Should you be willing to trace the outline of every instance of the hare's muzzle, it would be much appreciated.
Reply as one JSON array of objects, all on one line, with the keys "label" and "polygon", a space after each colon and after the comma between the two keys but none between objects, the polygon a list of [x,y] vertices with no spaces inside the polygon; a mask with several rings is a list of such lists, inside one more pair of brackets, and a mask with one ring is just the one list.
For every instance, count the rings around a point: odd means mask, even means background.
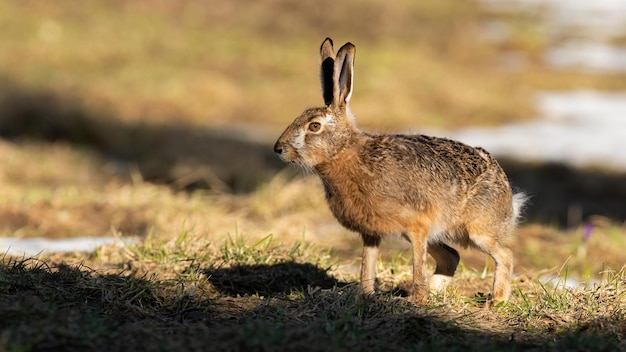
[{"label": "hare's muzzle", "polygon": [[275,145],[274,146],[274,152],[280,156],[281,155],[283,151],[283,147],[281,143],[277,141]]},{"label": "hare's muzzle", "polygon": [[279,139],[274,146],[274,151],[279,157],[282,161],[287,162],[291,162],[290,158],[289,157],[290,154],[288,149],[284,143],[281,143],[280,139]]}]

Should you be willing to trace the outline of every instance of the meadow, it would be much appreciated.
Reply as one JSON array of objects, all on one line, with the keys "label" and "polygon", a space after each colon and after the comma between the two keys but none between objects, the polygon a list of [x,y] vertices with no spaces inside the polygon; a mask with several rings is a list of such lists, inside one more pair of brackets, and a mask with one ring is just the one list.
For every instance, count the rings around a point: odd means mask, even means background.
[{"label": "meadow", "polygon": [[[31,257],[0,255],[0,351],[87,350],[482,350],[616,350],[624,348],[626,283],[624,275],[626,174],[611,169],[580,170],[572,167],[501,159],[514,184],[533,196],[522,225],[511,240],[516,259],[512,301],[494,306],[486,300],[494,268],[491,260],[472,250],[462,250],[462,264],[449,290],[418,307],[405,301],[403,286],[410,277],[410,254],[400,239],[385,241],[379,266],[378,294],[362,298],[357,289],[360,238],[340,227],[327,208],[317,179],[281,164],[270,146],[284,127],[306,107],[321,104],[317,50],[325,36],[357,44],[355,95],[351,104],[360,125],[369,130],[419,132],[421,128],[490,125],[535,118],[532,102],[533,91],[577,88],[626,90],[626,78],[620,75],[557,70],[542,64],[541,53],[549,43],[534,16],[488,12],[472,1],[399,2],[384,5],[374,1],[297,3],[280,0],[258,2],[174,1],[151,2],[0,2],[0,237],[51,238],[114,236],[119,242],[90,252],[46,253]],[[495,20],[507,29],[504,37],[489,36],[484,24]]]}]

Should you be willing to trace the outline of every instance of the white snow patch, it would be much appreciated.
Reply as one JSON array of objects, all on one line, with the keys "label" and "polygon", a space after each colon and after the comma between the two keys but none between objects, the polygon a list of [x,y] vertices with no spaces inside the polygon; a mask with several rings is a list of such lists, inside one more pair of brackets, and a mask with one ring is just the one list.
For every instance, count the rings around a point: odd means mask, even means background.
[{"label": "white snow patch", "polygon": [[602,283],[603,282],[597,279],[593,279],[588,282],[584,282],[572,277],[562,277],[554,275],[545,275],[538,278],[539,282],[545,285],[549,285],[559,289],[572,290],[582,288],[589,288]]},{"label": "white snow patch", "polygon": [[34,256],[45,252],[49,253],[58,252],[90,252],[101,246],[116,243],[122,244],[119,238],[109,237],[85,237],[61,239],[33,238],[5,238],[0,238],[0,253],[16,256]]},{"label": "white snow patch", "polygon": [[585,41],[574,41],[550,48],[545,55],[545,59],[547,64],[553,67],[561,69],[571,69],[584,72],[597,73],[626,73],[626,47],[617,47],[604,44]]},{"label": "white snow patch", "polygon": [[[626,26],[626,0],[595,0],[591,1],[577,0],[481,0],[484,6],[498,12],[521,13],[529,13],[537,17],[542,21],[540,29],[553,44],[544,54],[545,63],[557,69],[571,69],[589,72],[597,72],[604,73],[611,72],[626,73],[626,47],[615,45],[616,40],[623,37]],[[485,25],[486,39],[504,41],[509,32],[508,28],[502,23],[496,21]],[[510,54],[503,58],[510,58]]]},{"label": "white snow patch", "polygon": [[552,37],[569,36],[573,34],[582,35],[594,40],[604,40],[620,35],[623,31],[626,24],[626,2],[622,0],[595,0],[591,1],[577,0],[480,0],[486,7],[499,12],[522,12],[529,13],[539,16],[543,19],[548,34]]},{"label": "white snow patch", "polygon": [[559,162],[580,166],[598,166],[626,170],[626,97],[626,93],[605,93],[590,91],[573,91],[569,92],[544,92],[537,95],[536,102],[541,118],[533,121],[514,123],[496,127],[468,128],[449,132],[435,131],[431,133],[459,140],[469,145],[483,147],[495,155],[520,159],[547,162]]}]

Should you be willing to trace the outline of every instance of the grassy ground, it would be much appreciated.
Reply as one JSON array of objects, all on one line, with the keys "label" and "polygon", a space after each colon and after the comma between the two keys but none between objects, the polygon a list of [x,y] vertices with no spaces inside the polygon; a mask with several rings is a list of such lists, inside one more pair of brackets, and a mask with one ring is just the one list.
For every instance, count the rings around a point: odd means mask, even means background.
[{"label": "grassy ground", "polygon": [[[542,65],[541,52],[548,45],[544,29],[528,16],[496,15],[482,11],[470,1],[439,1],[435,4],[403,0],[390,5],[373,1],[337,3],[333,1],[297,4],[284,0],[274,0],[256,4],[239,1],[224,2],[168,1],[146,4],[115,1],[83,3],[48,4],[37,1],[4,2],[0,7],[0,66],[4,92],[17,89],[49,92],[80,103],[110,119],[136,123],[155,122],[210,126],[247,122],[272,127],[273,133],[306,107],[320,104],[317,47],[326,36],[334,37],[338,45],[346,41],[354,42],[358,49],[353,108],[363,126],[391,130],[432,126],[444,127],[496,123],[532,118],[532,94],[534,89],[564,89],[572,86],[605,89],[623,89],[626,85],[621,77],[613,75],[592,75],[551,70]],[[502,32],[490,33],[485,24],[496,19]]]},{"label": "grassy ground", "polygon": [[[293,179],[287,173],[279,174],[254,192],[242,195],[206,191],[184,192],[138,179],[126,181],[107,174],[109,166],[90,152],[62,145],[15,144],[2,142],[2,154],[7,162],[0,179],[4,192],[0,212],[3,236],[42,236],[115,235],[124,246],[104,246],[91,253],[46,254],[32,258],[3,256],[0,265],[0,313],[3,317],[0,335],[0,350],[19,351],[56,349],[73,350],[161,350],[184,349],[213,350],[283,349],[332,350],[362,349],[415,350],[451,349],[456,350],[611,350],[623,348],[625,290],[623,273],[624,229],[609,220],[598,218],[591,236],[583,241],[583,226],[567,231],[530,222],[520,228],[512,240],[516,258],[514,293],[509,304],[486,308],[484,301],[492,280],[493,262],[475,251],[462,251],[463,262],[449,291],[418,308],[402,298],[402,288],[410,276],[410,255],[400,240],[386,240],[378,267],[379,294],[365,299],[359,295],[356,285],[360,252],[358,237],[342,229],[327,211],[319,182],[311,177]],[[574,289],[562,289],[568,277],[591,284]]]},{"label": "grassy ground", "polygon": [[299,242],[292,246],[276,245],[269,238],[253,243],[234,238],[217,245],[206,237],[185,233],[166,243],[150,240],[138,246],[102,248],[88,256],[55,256],[38,259],[2,258],[0,265],[0,309],[2,313],[0,348],[9,351],[46,350],[316,350],[492,350],[623,350],[626,291],[623,273],[609,272],[606,281],[592,287],[567,290],[559,285],[542,284],[527,275],[515,278],[514,295],[509,303],[486,308],[483,296],[475,290],[491,278],[464,269],[459,273],[454,286],[444,295],[430,298],[424,306],[412,306],[395,289],[398,277],[407,275],[408,266],[397,262],[379,265],[381,292],[371,297],[362,297],[353,283],[355,274],[345,272],[328,252]]},{"label": "grassy ground", "polygon": [[[297,177],[273,155],[270,144],[284,126],[306,106],[319,104],[317,46],[328,35],[338,42],[353,41],[358,47],[354,110],[361,124],[378,130],[413,129],[499,123],[533,117],[531,96],[534,89],[626,89],[623,77],[555,71],[541,65],[541,50],[548,44],[534,18],[486,13],[470,2],[447,1],[427,2],[401,1],[384,6],[375,2],[318,2],[313,5],[274,0],[261,3],[164,1],[147,4],[116,1],[80,3],[0,2],[0,237],[65,237],[116,235],[125,246],[104,246],[91,253],[52,253],[29,258],[0,256],[0,351],[58,350],[222,350],[275,349],[340,350],[377,349],[388,350],[616,350],[624,347],[624,276],[620,269],[626,261],[622,207],[626,175],[548,165],[528,165],[507,161],[505,167],[515,183],[534,196],[526,222],[511,239],[516,259],[515,290],[510,304],[485,307],[494,264],[476,252],[462,251],[463,263],[449,292],[418,308],[404,301],[401,288],[409,277],[409,253],[400,239],[386,240],[379,268],[379,294],[363,299],[355,287],[360,256],[359,238],[340,227],[326,208],[320,183],[311,177]],[[565,291],[561,282],[542,283],[553,276],[600,283]],[[506,38],[485,35],[483,23],[498,20],[508,29]]]}]

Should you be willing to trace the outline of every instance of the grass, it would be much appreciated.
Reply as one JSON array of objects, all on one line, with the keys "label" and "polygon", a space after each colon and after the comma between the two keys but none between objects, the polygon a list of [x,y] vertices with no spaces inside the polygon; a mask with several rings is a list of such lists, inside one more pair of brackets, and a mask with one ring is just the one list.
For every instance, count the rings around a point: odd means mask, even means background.
[{"label": "grass", "polygon": [[[36,1],[8,2],[0,5],[0,61],[3,96],[17,89],[46,92],[78,101],[90,111],[97,111],[117,121],[137,123],[173,122],[195,126],[222,126],[234,123],[252,123],[268,128],[272,134],[306,107],[320,104],[317,49],[324,37],[331,36],[340,44],[346,41],[353,41],[359,49],[353,109],[364,127],[394,131],[427,127],[449,127],[496,124],[533,117],[532,96],[534,89],[566,89],[571,88],[624,89],[624,78],[618,75],[596,75],[552,70],[541,63],[541,51],[549,45],[538,22],[530,16],[488,13],[471,1],[440,1],[434,4],[397,1],[392,6],[372,1],[335,3],[328,0],[314,5],[280,0],[254,4],[238,1],[225,4],[221,2],[162,1],[157,4],[95,2],[78,6],[40,3]],[[508,35],[494,39],[488,35],[484,23],[497,22]],[[519,67],[509,67],[501,61],[504,54],[519,58]]]},{"label": "grass", "polygon": [[[411,350],[453,349],[474,350],[564,350],[606,350],[623,348],[625,281],[623,272],[614,273],[605,281],[592,287],[569,290],[543,284],[535,280],[517,279],[514,283],[515,290],[511,302],[488,308],[464,280],[470,276],[469,284],[477,280],[476,274],[464,270],[445,296],[432,296],[425,306],[414,306],[391,291],[383,290],[371,297],[363,297],[353,283],[354,275],[341,272],[334,257],[317,248],[301,243],[288,246],[277,244],[267,237],[253,244],[234,237],[221,244],[213,243],[204,236],[192,237],[186,241],[157,244],[166,254],[151,249],[151,240],[140,246],[106,248],[111,257],[65,257],[62,263],[53,257],[19,258],[4,256],[0,264],[0,308],[3,318],[0,348],[10,351],[22,351],[61,348],[65,350],[168,350],[177,349],[232,350],[256,349],[265,350],[335,350],[358,349]],[[169,268],[162,272],[152,269],[150,274],[141,269],[150,264]],[[392,275],[381,275],[381,288],[390,279]],[[392,269],[397,272],[408,270],[403,263]]]},{"label": "grass", "polygon": [[[61,348],[65,350],[151,350],[194,349],[217,350],[264,349],[356,349],[373,348],[407,350],[458,349],[482,350],[573,349],[623,349],[624,308],[624,274],[619,271],[624,262],[624,229],[610,219],[596,218],[592,234],[583,242],[584,226],[566,230],[530,222],[521,227],[512,239],[516,262],[513,296],[509,304],[488,308],[484,306],[485,296],[490,290],[494,264],[476,251],[462,251],[463,262],[449,291],[419,307],[410,305],[401,294],[410,274],[410,256],[404,244],[394,239],[385,242],[378,268],[380,293],[373,297],[362,299],[356,287],[360,249],[359,237],[342,229],[326,208],[320,183],[311,177],[295,177],[285,170],[253,192],[236,194],[205,190],[178,192],[169,185],[147,182],[110,171],[107,158],[88,150],[61,142],[47,143],[0,141],[0,150],[7,165],[0,174],[3,196],[0,200],[3,237],[110,235],[134,239],[123,247],[104,246],[91,253],[52,253],[32,258],[3,257],[0,267],[0,315],[4,317],[0,335],[0,350],[23,351]],[[545,284],[544,277],[575,278],[582,281],[601,280],[599,284],[566,291],[558,281]]]},{"label": "grass", "polygon": [[[393,240],[386,243],[378,270],[380,292],[373,297],[361,298],[355,283],[358,278],[358,239],[342,230],[325,208],[320,184],[309,178],[288,180],[282,174],[256,192],[237,195],[197,191],[192,193],[174,192],[167,186],[140,182],[128,185],[115,178],[92,179],[77,190],[81,178],[101,170],[99,164],[79,150],[62,155],[73,161],[65,166],[59,157],[57,167],[72,166],[73,174],[60,173],[52,184],[38,165],[24,164],[33,158],[7,158],[30,176],[28,182],[3,174],[2,182],[8,191],[1,208],[27,215],[44,204],[49,205],[43,213],[50,227],[54,218],[59,232],[80,233],[83,223],[75,221],[62,222],[63,215],[95,203],[99,209],[129,212],[129,222],[144,221],[150,225],[128,233],[111,221],[109,229],[92,222],[91,233],[141,238],[124,246],[104,246],[91,253],[54,253],[31,258],[3,257],[0,266],[0,314],[4,317],[0,335],[0,350],[24,351],[60,348],[67,350],[161,350],[184,349],[220,350],[271,349],[341,350],[352,349],[436,350],[623,349],[624,309],[624,273],[608,271],[608,266],[618,270],[623,263],[622,229],[613,225],[599,226],[586,243],[586,256],[578,256],[582,228],[568,233],[549,227],[531,224],[522,227],[513,239],[517,262],[513,296],[510,303],[489,308],[484,306],[484,296],[489,290],[493,269],[492,263],[474,252],[463,253],[463,263],[450,289],[444,295],[431,297],[425,306],[412,306],[402,296],[402,287],[410,276],[409,254]],[[569,290],[557,282],[545,283],[539,279],[546,275],[581,277],[590,271],[600,284]],[[4,223],[6,235],[17,236],[29,233],[28,227],[42,228],[44,224],[32,223],[15,229]],[[7,144],[4,155],[25,155],[29,152]],[[41,152],[37,146],[31,146],[33,154]]]}]

